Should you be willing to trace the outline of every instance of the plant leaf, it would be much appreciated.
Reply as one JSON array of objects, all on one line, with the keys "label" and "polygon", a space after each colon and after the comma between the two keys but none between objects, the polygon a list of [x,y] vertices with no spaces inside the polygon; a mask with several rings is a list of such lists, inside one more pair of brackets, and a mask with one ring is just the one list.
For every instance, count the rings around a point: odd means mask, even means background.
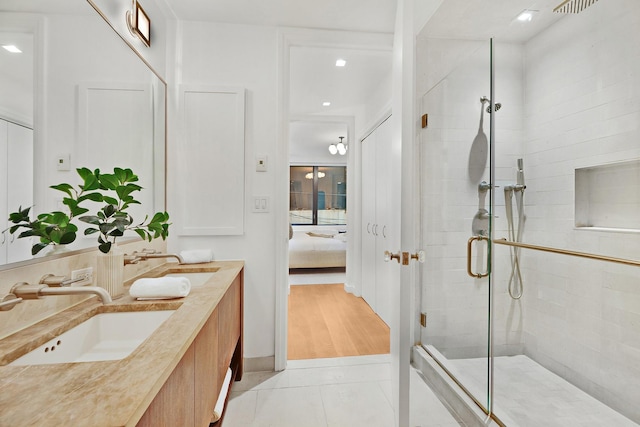
[{"label": "plant leaf", "polygon": [[78,197],[78,203],[83,201],[86,200],[91,200],[97,202],[102,202],[104,197],[101,193],[97,192],[95,192],[91,193],[83,194],[82,196]]},{"label": "plant leaf", "polygon": [[76,240],[76,233],[71,231],[68,232],[64,233],[60,238],[60,244],[69,244]]},{"label": "plant leaf", "polygon": [[49,188],[55,189],[61,191],[65,193],[70,197],[74,197],[72,192],[73,188],[70,184],[64,183],[60,183],[62,184],[54,185],[50,186]]},{"label": "plant leaf", "polygon": [[147,238],[147,234],[148,234],[145,230],[140,228],[137,228],[133,230],[144,240],[148,239]]},{"label": "plant leaf", "polygon": [[108,218],[114,215],[115,212],[117,212],[117,208],[115,205],[111,204],[107,205],[102,209],[107,219]]},{"label": "plant leaf", "polygon": [[81,221],[91,224],[95,225],[99,225],[101,224],[101,220],[98,216],[90,215],[88,216],[84,216],[77,218]]},{"label": "plant leaf", "polygon": [[104,242],[99,245],[99,250],[104,253],[108,253],[110,250],[112,243],[110,242]]},{"label": "plant leaf", "polygon": [[100,176],[100,182],[106,189],[111,190],[116,190],[116,189],[119,184],[119,182],[115,175],[111,174],[105,174]]},{"label": "plant leaf", "polygon": [[48,244],[42,243],[37,243],[32,246],[31,254],[35,256],[37,254],[43,249],[48,246]]},{"label": "plant leaf", "polygon": [[103,199],[104,202],[109,204],[112,205],[116,205],[118,204],[118,200],[116,198],[109,196],[104,196]]}]

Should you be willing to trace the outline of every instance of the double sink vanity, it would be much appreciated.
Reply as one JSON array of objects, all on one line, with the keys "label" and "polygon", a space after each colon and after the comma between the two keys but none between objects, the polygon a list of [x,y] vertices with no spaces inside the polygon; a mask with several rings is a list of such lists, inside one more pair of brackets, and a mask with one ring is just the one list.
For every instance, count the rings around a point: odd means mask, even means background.
[{"label": "double sink vanity", "polygon": [[0,426],[62,425],[71,426],[208,426],[228,368],[232,370],[232,380],[240,380],[243,370],[243,341],[242,336],[244,263],[240,261],[217,261],[204,264],[184,265],[165,263],[145,273],[142,277],[185,276],[191,280],[191,291],[186,298],[136,301],[128,294],[105,305],[96,297],[84,301],[29,327],[0,340]]}]

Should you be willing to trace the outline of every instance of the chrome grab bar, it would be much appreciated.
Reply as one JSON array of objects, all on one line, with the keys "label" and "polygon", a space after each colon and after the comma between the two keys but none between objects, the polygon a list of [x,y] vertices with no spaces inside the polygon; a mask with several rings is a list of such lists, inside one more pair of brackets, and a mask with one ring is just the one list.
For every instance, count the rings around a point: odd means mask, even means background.
[{"label": "chrome grab bar", "polygon": [[501,239],[495,239],[491,241],[496,244],[516,247],[553,253],[573,256],[590,259],[610,262],[633,266],[640,267],[640,261],[612,257],[581,252],[542,246],[509,241],[503,238]]},{"label": "chrome grab bar", "polygon": [[[473,273],[471,264],[472,252],[473,241],[481,241],[483,240],[488,242],[489,241],[488,237],[484,236],[476,235],[478,236],[473,236],[468,240],[467,247],[467,272],[469,276],[476,278],[483,278],[489,276],[489,268],[488,264],[486,273]],[[487,259],[487,263],[489,263],[489,259]]]}]

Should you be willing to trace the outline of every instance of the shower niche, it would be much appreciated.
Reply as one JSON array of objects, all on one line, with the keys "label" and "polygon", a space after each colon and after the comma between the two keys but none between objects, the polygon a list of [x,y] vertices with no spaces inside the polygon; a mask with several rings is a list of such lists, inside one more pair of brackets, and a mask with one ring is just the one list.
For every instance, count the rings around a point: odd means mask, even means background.
[{"label": "shower niche", "polygon": [[640,159],[635,160],[575,169],[575,227],[581,229],[585,229],[640,232]]}]

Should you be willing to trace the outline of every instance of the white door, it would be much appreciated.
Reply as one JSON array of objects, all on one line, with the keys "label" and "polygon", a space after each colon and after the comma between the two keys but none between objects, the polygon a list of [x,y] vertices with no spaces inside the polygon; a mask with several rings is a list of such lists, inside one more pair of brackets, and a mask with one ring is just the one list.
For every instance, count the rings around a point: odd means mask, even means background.
[{"label": "white door", "polygon": [[399,177],[393,175],[394,165],[397,160],[393,159],[392,144],[392,121],[389,117],[376,130],[376,160],[375,164],[376,186],[376,224],[374,231],[376,241],[375,272],[376,285],[375,290],[376,312],[387,325],[391,325],[393,283],[394,279],[393,272],[394,266],[384,260],[384,251],[398,251],[400,244],[398,223],[399,213],[399,200],[395,197],[398,193]]},{"label": "white door", "polygon": [[362,200],[362,219],[361,223],[362,245],[361,249],[362,253],[361,261],[362,265],[362,297],[375,312],[377,310],[376,299],[376,276],[375,265],[376,243],[375,233],[376,217],[376,153],[376,132],[374,132],[362,141],[362,192],[361,196]]}]

